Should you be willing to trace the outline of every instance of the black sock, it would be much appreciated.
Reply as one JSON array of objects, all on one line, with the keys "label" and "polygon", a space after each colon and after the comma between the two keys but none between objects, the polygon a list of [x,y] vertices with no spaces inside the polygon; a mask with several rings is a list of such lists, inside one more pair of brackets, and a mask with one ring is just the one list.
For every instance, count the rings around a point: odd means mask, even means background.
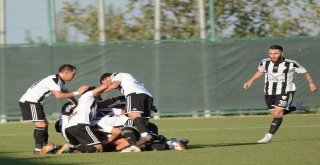
[{"label": "black sock", "polygon": [[290,113],[296,110],[296,107],[295,106],[291,106],[290,108],[289,106],[289,110],[284,110],[284,114],[283,115],[289,114]]},{"label": "black sock", "polygon": [[48,142],[49,135],[48,132],[48,126],[45,127],[45,132],[44,136],[45,144],[49,143]]},{"label": "black sock", "polygon": [[276,117],[278,118],[274,118],[271,124],[269,131],[270,134],[275,134],[276,132],[280,126],[282,122],[282,117]]},{"label": "black sock", "polygon": [[43,147],[44,142],[45,144],[45,128],[43,127],[35,127],[34,131],[35,147],[35,148],[40,149],[44,148]]},{"label": "black sock", "polygon": [[136,126],[140,134],[146,132],[148,133],[149,131],[146,125],[147,121],[143,118],[142,117],[138,117],[133,120],[133,121],[135,128]]}]

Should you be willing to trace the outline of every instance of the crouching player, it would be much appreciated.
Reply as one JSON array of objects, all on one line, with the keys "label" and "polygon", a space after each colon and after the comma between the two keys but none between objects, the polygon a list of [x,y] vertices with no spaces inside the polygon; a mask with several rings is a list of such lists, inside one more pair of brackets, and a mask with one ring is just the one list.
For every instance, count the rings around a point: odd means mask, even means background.
[{"label": "crouching player", "polygon": [[103,152],[103,147],[101,143],[98,139],[93,133],[90,127],[90,123],[95,115],[96,114],[97,106],[94,96],[101,93],[106,89],[106,85],[102,85],[96,88],[91,86],[86,92],[84,92],[78,101],[78,105],[74,108],[73,113],[69,116],[69,120],[66,128],[65,129],[65,133],[66,137],[71,145],[74,145],[76,149],[83,153]]}]

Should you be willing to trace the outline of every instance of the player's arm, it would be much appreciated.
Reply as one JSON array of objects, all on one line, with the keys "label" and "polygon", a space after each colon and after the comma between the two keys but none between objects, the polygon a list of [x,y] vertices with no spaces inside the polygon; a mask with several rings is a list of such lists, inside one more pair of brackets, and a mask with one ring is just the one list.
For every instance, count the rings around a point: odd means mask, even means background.
[{"label": "player's arm", "polygon": [[[67,100],[75,105],[77,105],[77,101],[73,95],[72,97],[68,97]],[[65,89],[60,90],[64,93],[72,93],[70,91],[66,89]]]},{"label": "player's arm", "polygon": [[115,89],[119,87],[121,83],[121,81],[114,81],[110,84],[109,84],[107,88],[104,92],[107,92]]},{"label": "player's arm", "polygon": [[108,139],[108,142],[112,142],[116,140],[119,136],[121,134],[121,130],[116,128],[112,128],[111,135]]},{"label": "player's arm", "polygon": [[94,95],[104,92],[108,87],[109,86],[105,84],[101,84],[101,85],[92,90],[93,95]]},{"label": "player's arm", "polygon": [[103,101],[97,102],[98,109],[99,108],[106,108],[113,104],[117,103],[124,102],[126,101],[125,96],[117,96],[119,97],[114,97],[107,99]]},{"label": "player's arm", "polygon": [[312,73],[307,72],[303,74],[305,75],[304,76],[307,81],[308,81],[311,93],[312,92],[316,92],[317,91],[317,87],[313,80],[313,78],[311,74]]},{"label": "player's arm", "polygon": [[58,99],[63,98],[68,98],[73,97],[77,95],[81,94],[88,89],[88,86],[85,85],[81,86],[81,87],[76,90],[78,91],[66,93],[62,92],[64,91],[53,90],[52,92],[54,96]]},{"label": "player's arm", "polygon": [[263,73],[265,72],[261,72],[259,69],[251,78],[252,79],[250,79],[245,83],[243,84],[243,88],[246,89],[247,89],[251,86],[254,81],[258,79],[265,74]]}]

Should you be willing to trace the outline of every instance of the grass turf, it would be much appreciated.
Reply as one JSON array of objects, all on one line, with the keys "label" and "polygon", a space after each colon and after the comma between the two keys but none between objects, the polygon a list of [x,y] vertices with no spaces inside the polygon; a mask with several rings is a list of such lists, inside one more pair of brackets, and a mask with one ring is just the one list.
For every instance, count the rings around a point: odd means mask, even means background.
[{"label": "grass turf", "polygon": [[[110,153],[88,154],[66,154],[58,155],[48,154],[43,156],[33,155],[33,125],[30,123],[14,123],[0,124],[0,165],[13,164],[31,164],[35,165],[46,164],[112,164],[126,164],[132,165],[137,164],[141,165],[148,164],[157,165],[186,164],[199,165],[206,164],[210,165],[215,164],[242,164],[246,165],[251,164],[286,164],[295,165],[306,164],[311,165],[320,163],[320,115],[289,115],[284,117],[282,125],[274,137],[272,142],[268,144],[256,144],[255,142],[264,136],[264,134],[268,131],[272,116],[225,117],[217,118],[173,118],[153,120],[159,127],[159,132],[167,137],[185,138],[189,139],[189,150],[185,151],[157,151],[137,153]],[[50,126],[49,139],[55,143],[59,144],[63,144],[63,139],[60,134],[54,132],[53,121]]]}]

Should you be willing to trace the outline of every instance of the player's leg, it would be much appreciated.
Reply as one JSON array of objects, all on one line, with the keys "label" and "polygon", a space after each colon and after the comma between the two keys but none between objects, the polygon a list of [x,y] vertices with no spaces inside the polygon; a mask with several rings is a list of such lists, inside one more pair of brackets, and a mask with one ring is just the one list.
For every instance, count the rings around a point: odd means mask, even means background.
[{"label": "player's leg", "polygon": [[[283,119],[284,111],[289,109],[290,106],[292,102],[293,97],[293,93],[289,93],[284,95],[270,96],[266,96],[266,102],[269,108],[270,109],[271,109],[271,113],[273,117],[273,119],[270,126],[269,131],[262,139],[257,142],[259,143],[267,143],[271,142],[272,139],[274,134],[275,134],[280,127],[282,123]],[[272,106],[274,107],[272,110],[271,108]]]},{"label": "player's leg", "polygon": [[79,141],[80,145],[79,144],[76,148],[83,153],[88,153],[101,152],[103,151],[103,147],[101,143],[97,137],[94,134],[91,129],[89,125],[83,124],[78,124],[78,125],[73,127],[70,131],[70,134]]},{"label": "player's leg", "polygon": [[293,100],[294,92],[290,92],[290,94],[288,94],[288,97],[291,97],[287,99],[289,100],[289,104],[287,104],[287,107],[289,108],[285,108],[284,111],[283,115],[286,115],[301,108],[298,104],[293,106],[291,106],[292,100]]},{"label": "player's leg", "polygon": [[134,125],[138,130],[142,138],[147,136],[149,131],[146,125],[147,125],[147,121],[143,118],[142,117],[142,113],[144,112],[145,106],[144,108],[145,102],[145,98],[144,94],[132,94],[128,96],[127,97],[127,103],[126,112],[129,118],[129,119],[133,120],[133,123]]},{"label": "player's leg", "polygon": [[121,150],[126,148],[130,146],[129,142],[124,138],[118,138],[114,143],[116,147],[116,149],[115,147],[116,151],[121,151]]},{"label": "player's leg", "polygon": [[121,132],[122,136],[126,139],[129,144],[129,147],[126,148],[121,150],[121,152],[139,152],[141,151],[140,148],[136,146],[137,140],[138,140],[140,136],[138,130],[136,128],[128,126],[127,126],[123,127],[123,128]]},{"label": "player's leg", "polygon": [[42,105],[38,103],[24,102],[25,103],[20,102],[19,104],[22,112],[23,120],[26,121],[31,121],[33,122],[35,127],[34,130],[34,134],[35,146],[34,153],[36,154],[40,153],[39,152],[47,142],[48,133],[47,130],[48,122],[46,119],[45,113],[44,113]]}]

